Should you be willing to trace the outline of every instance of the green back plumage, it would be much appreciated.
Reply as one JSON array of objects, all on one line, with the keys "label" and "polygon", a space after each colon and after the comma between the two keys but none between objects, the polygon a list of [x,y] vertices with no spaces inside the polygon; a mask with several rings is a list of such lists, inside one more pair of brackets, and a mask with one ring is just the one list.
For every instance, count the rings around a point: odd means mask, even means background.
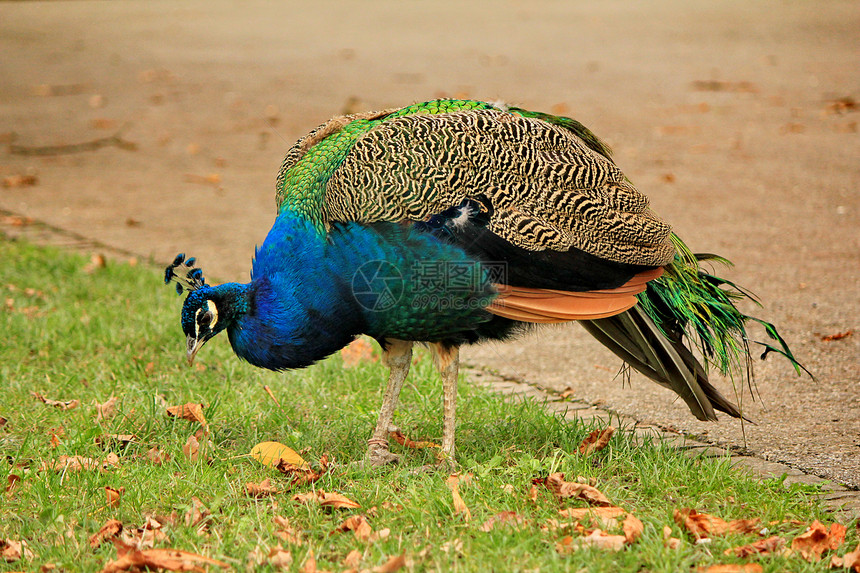
[{"label": "green back plumage", "polygon": [[334,118],[322,125],[300,140],[286,156],[277,179],[276,198],[279,212],[286,210],[293,211],[311,220],[321,229],[326,226],[322,218],[325,196],[326,184],[345,158],[358,138],[386,120],[417,114],[439,114],[471,109],[492,109],[493,105],[482,102],[467,100],[436,100],[411,105],[400,109]]}]

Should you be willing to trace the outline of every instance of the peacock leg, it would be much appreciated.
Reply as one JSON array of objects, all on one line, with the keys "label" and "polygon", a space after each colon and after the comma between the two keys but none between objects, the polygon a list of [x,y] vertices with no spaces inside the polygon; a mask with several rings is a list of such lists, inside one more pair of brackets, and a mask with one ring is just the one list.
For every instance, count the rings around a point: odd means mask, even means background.
[{"label": "peacock leg", "polygon": [[368,460],[371,465],[377,466],[399,462],[399,456],[389,452],[388,437],[389,429],[398,400],[399,394],[409,371],[412,355],[412,342],[408,341],[388,339],[388,346],[383,353],[383,361],[390,369],[389,379],[385,391],[375,431],[369,441]]},{"label": "peacock leg", "polygon": [[434,342],[431,347],[436,365],[441,375],[443,387],[443,434],[441,452],[445,463],[451,464],[455,463],[455,455],[456,397],[459,361],[459,349],[455,347],[447,347]]}]

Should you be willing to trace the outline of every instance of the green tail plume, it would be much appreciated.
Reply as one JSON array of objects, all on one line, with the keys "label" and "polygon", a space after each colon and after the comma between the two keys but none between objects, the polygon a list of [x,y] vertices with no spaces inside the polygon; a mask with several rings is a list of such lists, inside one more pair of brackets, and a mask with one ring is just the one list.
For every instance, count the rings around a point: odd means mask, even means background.
[{"label": "green tail plume", "polygon": [[637,297],[643,309],[665,335],[678,341],[685,335],[698,346],[706,360],[726,376],[745,369],[749,374],[750,363],[749,340],[746,328],[747,321],[759,322],[775,344],[755,341],[765,348],[762,359],[771,351],[787,357],[799,374],[803,371],[812,376],[797,360],[773,324],[742,313],[735,305],[735,301],[748,299],[761,306],[755,296],[730,281],[714,276],[701,268],[700,261],[712,261],[731,266],[730,261],[713,254],[694,254],[674,233],[672,237],[677,253],[673,262],[667,266],[662,277],[648,283],[647,290]]}]

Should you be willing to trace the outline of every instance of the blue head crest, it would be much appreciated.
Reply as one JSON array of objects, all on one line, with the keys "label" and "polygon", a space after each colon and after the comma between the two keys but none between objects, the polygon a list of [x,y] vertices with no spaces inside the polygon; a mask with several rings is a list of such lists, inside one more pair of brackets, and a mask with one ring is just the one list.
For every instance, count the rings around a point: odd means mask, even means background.
[{"label": "blue head crest", "polygon": [[184,253],[179,253],[173,261],[165,270],[165,285],[174,280],[177,294],[182,295],[184,291],[190,292],[205,286],[205,281],[201,269],[194,267],[196,259],[193,257],[186,258]]}]

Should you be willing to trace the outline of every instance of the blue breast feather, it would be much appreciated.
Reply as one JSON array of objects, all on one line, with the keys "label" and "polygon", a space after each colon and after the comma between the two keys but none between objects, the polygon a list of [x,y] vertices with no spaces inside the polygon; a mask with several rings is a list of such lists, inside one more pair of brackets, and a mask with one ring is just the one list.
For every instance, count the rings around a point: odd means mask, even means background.
[{"label": "blue breast feather", "polygon": [[491,319],[492,315],[483,309],[496,297],[490,268],[466,255],[464,251],[412,226],[393,223],[366,225],[355,223],[334,224],[325,237],[308,221],[289,212],[281,212],[262,246],[257,249],[251,275],[249,312],[227,331],[236,353],[255,365],[277,370],[304,367],[342,348],[358,334],[367,334],[377,339],[392,338],[422,341],[435,341],[459,337]]}]

